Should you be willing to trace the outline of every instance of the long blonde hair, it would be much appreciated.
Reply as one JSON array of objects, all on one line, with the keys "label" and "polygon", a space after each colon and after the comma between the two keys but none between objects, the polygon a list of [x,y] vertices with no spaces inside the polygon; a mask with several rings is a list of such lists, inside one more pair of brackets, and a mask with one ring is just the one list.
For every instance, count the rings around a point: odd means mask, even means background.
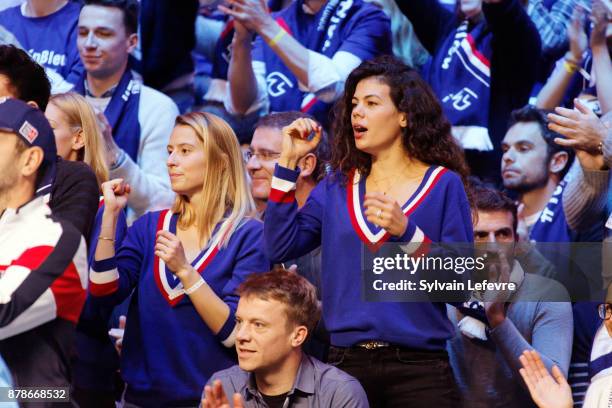
[{"label": "long blonde hair", "polygon": [[78,160],[84,162],[90,166],[96,176],[99,185],[108,180],[109,176],[109,171],[103,156],[103,136],[95,113],[93,109],[83,96],[73,92],[62,93],[51,96],[49,102],[59,109],[65,116],[71,128],[80,129],[82,132],[84,143],[84,147],[78,153]]},{"label": "long blonde hair", "polygon": [[255,211],[255,205],[247,182],[246,171],[238,141],[231,127],[222,119],[212,114],[203,112],[192,112],[176,117],[175,126],[187,126],[193,129],[202,146],[206,163],[202,171],[204,175],[201,198],[201,202],[189,204],[189,199],[183,195],[177,195],[172,211],[179,214],[178,226],[184,229],[192,225],[197,225],[201,245],[211,240],[214,229],[219,222],[223,222],[217,233],[222,234],[219,246],[226,246],[232,234],[240,224],[242,220]]}]

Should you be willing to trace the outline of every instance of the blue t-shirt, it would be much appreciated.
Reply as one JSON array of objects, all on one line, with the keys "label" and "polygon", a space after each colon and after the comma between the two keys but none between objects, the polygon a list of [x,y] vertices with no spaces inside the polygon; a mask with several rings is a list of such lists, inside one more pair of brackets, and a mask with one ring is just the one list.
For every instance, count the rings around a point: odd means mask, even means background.
[{"label": "blue t-shirt", "polygon": [[[332,58],[337,51],[344,51],[350,53],[362,60],[370,59],[379,55],[391,53],[391,36],[389,19],[380,8],[361,0],[348,0],[330,1],[315,14],[308,14],[302,9],[303,1],[292,2],[287,8],[273,15],[278,23],[303,46],[310,50]],[[299,90],[297,79],[273,50],[258,37],[255,42],[252,54],[253,60],[264,62],[266,67],[266,80],[271,112],[278,112],[296,110],[308,113],[324,124],[328,122],[328,113],[331,105],[318,100],[314,94]]]},{"label": "blue t-shirt", "polygon": [[45,17],[27,17],[23,15],[19,6],[9,8],[0,12],[0,24],[13,34],[22,46],[36,62],[45,67],[54,92],[68,91],[84,71],[77,48],[77,26],[81,7],[78,3],[69,1],[66,5],[57,11]]}]

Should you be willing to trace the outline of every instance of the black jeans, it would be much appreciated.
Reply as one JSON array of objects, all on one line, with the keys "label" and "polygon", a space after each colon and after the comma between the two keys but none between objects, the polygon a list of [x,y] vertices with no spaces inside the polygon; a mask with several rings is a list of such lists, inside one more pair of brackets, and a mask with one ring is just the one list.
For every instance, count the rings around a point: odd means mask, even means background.
[{"label": "black jeans", "polygon": [[331,346],[329,353],[328,363],[341,369],[359,380],[368,397],[369,403],[372,408],[450,408],[461,407],[460,398],[449,362],[447,353],[443,351],[430,351],[412,350],[394,346],[370,350],[357,347],[342,348]]}]

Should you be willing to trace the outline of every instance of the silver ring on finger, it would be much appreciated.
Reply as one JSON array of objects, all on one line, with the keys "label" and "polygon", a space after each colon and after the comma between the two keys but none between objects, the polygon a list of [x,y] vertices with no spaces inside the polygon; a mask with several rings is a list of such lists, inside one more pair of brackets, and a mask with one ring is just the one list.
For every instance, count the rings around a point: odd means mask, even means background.
[{"label": "silver ring on finger", "polygon": [[377,219],[378,218],[381,218],[382,213],[382,209],[379,209],[376,214]]}]

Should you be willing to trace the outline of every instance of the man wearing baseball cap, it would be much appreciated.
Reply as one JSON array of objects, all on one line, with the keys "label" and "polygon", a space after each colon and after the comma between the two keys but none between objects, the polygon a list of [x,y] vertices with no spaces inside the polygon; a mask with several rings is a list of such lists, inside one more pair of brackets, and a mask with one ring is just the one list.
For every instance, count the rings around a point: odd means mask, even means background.
[{"label": "man wearing baseball cap", "polygon": [[21,147],[26,146],[38,146],[40,150],[36,149],[36,156],[42,153],[40,165],[36,172],[36,186],[45,186],[51,183],[55,175],[56,159],[57,154],[55,140],[52,132],[50,138],[43,134],[39,134],[38,129],[43,129],[42,133],[50,126],[44,116],[39,110],[32,107],[26,109],[29,105],[15,99],[11,100],[8,98],[0,98],[3,114],[0,118],[0,131],[14,133],[18,138],[16,139]]},{"label": "man wearing baseball cap", "polygon": [[86,298],[87,266],[85,242],[78,231],[69,223],[54,218],[43,197],[35,197],[37,182],[54,174],[56,153],[53,131],[41,111],[17,99],[0,98],[0,353],[11,370],[16,387],[43,386],[68,387],[70,383],[70,363],[75,326]]}]

